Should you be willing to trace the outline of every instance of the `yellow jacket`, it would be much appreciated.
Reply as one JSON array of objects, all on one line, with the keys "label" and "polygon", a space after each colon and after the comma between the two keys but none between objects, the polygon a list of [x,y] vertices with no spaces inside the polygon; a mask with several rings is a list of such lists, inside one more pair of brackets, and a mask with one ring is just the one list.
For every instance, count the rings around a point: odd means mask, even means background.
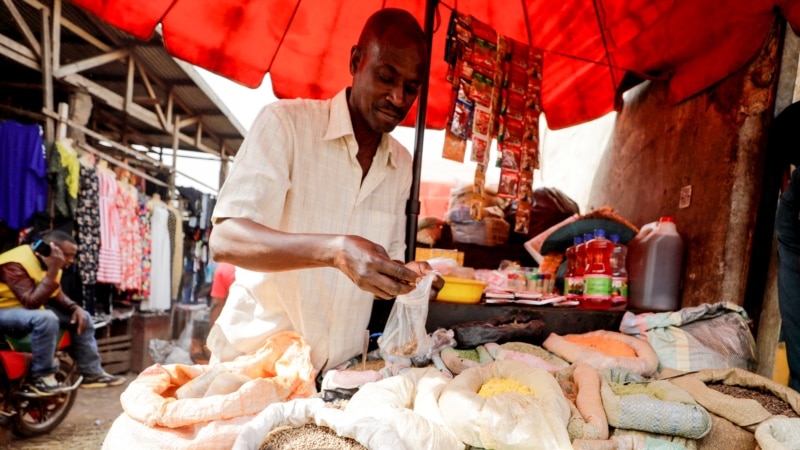
[{"label": "yellow jacket", "polygon": [[[1,254],[0,255],[0,265],[8,263],[16,263],[21,264],[27,273],[34,281],[37,285],[44,279],[47,274],[47,269],[42,267],[42,264],[29,245],[22,245]],[[16,297],[14,293],[7,284],[0,282],[0,308],[24,307]],[[62,289],[58,288],[51,294],[50,298],[57,296]],[[62,272],[59,270],[56,281],[60,282]]]}]

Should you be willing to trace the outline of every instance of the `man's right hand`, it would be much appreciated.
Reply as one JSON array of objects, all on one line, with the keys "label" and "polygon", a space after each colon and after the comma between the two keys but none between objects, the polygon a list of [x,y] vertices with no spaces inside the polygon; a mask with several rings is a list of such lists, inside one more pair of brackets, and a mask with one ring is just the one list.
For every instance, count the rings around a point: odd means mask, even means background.
[{"label": "man's right hand", "polygon": [[50,243],[51,251],[49,256],[44,256],[37,252],[36,254],[44,263],[50,273],[54,274],[63,268],[65,262],[65,258],[63,252],[58,245],[54,243]]},{"label": "man's right hand", "polygon": [[402,294],[407,294],[413,290],[420,275],[402,264],[392,260],[382,246],[361,237],[349,235],[351,236],[341,236],[339,251],[335,259],[335,265],[361,289],[369,292],[382,299],[390,299]]}]

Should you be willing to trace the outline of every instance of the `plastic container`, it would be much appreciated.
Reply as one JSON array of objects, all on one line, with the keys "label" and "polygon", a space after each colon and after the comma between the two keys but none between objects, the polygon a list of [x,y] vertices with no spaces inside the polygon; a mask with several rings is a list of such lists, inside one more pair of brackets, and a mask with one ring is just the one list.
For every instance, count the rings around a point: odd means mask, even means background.
[{"label": "plastic container", "polygon": [[627,247],[623,244],[619,242],[619,236],[613,233],[609,237],[614,246],[611,256],[612,282],[612,306],[626,306],[628,298],[628,274],[626,266],[627,262]]},{"label": "plastic container", "polygon": [[613,249],[613,243],[605,237],[605,230],[597,229],[594,234],[594,238],[585,244],[586,248],[586,265],[583,276],[584,280],[584,292],[580,307],[588,309],[609,309],[612,303],[611,296],[612,273],[610,260]]},{"label": "plastic container", "polygon": [[481,281],[445,276],[443,276],[445,283],[444,287],[440,290],[437,297],[437,301],[472,304],[479,303],[483,293],[484,288],[489,284]]},{"label": "plastic container", "polygon": [[683,269],[684,243],[677,230],[674,217],[664,216],[657,222],[646,224],[628,245],[628,249],[629,309],[661,312],[678,310],[681,306],[681,284]]},{"label": "plastic container", "polygon": [[577,247],[584,242],[582,236],[575,236],[573,239],[573,245],[566,250],[567,266],[567,270],[564,279],[564,286],[563,293],[568,300],[579,300],[583,293],[583,281],[582,270],[578,271],[578,267]]}]

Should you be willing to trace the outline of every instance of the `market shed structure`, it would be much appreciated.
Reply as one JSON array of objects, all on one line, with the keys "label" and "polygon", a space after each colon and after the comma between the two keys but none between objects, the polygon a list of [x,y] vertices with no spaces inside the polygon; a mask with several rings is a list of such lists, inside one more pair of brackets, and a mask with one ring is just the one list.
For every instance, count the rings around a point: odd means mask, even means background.
[{"label": "market shed structure", "polygon": [[[7,118],[19,118],[42,123],[48,144],[60,136],[80,137],[82,148],[116,165],[124,165],[153,185],[172,192],[174,188],[174,174],[181,171],[178,157],[170,165],[163,164],[163,153],[173,154],[176,149],[200,152],[219,158],[223,163],[219,176],[220,182],[224,179],[227,163],[235,154],[246,132],[192,66],[169,55],[158,36],[144,43],[69,3],[58,0],[43,3],[35,0],[8,0],[0,8],[7,10],[0,17],[0,70],[4,74],[0,84],[0,116]],[[216,179],[195,180],[216,191]]]}]

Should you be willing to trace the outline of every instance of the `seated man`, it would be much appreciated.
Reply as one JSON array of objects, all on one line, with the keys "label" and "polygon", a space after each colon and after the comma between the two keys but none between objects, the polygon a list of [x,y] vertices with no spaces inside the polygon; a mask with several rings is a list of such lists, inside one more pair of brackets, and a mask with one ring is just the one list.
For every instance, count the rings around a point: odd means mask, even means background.
[{"label": "seated man", "polygon": [[124,377],[110,375],[102,369],[94,334],[94,326],[89,316],[81,307],[66,296],[60,288],[61,270],[72,264],[77,252],[76,241],[69,235],[60,231],[52,231],[44,236],[43,240],[51,245],[49,257],[33,251],[32,245],[22,245],[0,255],[0,329],[6,332],[24,334],[30,333],[33,352],[28,388],[41,395],[51,395],[63,388],[54,376],[58,369],[54,359],[60,327],[71,330],[73,355],[84,378],[81,387],[86,388],[95,388],[120,385],[125,382]]}]

